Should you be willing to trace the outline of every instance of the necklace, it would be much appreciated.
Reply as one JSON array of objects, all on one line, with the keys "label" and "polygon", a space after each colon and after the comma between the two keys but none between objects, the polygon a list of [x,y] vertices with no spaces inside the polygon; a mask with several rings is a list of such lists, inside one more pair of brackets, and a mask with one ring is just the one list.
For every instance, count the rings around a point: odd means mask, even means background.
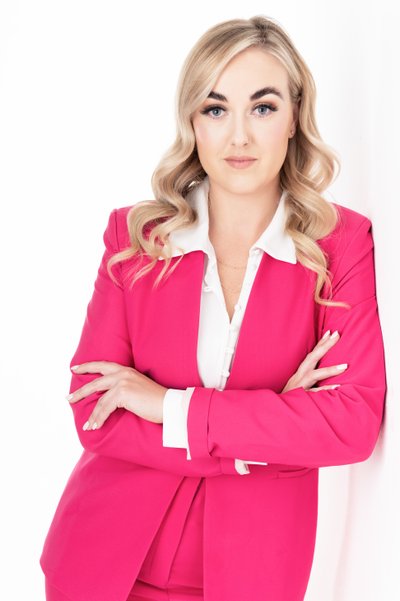
[{"label": "necklace", "polygon": [[[223,285],[221,279],[220,281],[222,289],[228,292],[235,293],[237,293],[241,291],[241,285],[239,288],[235,288],[227,287]],[[242,269],[246,269],[247,265],[243,266],[244,267],[237,266],[233,266],[223,263],[217,259],[217,262],[232,268],[236,270]]]},{"label": "necklace", "polygon": [[245,269],[247,266],[247,264],[240,266],[233,265],[227,264],[221,261],[217,258],[217,262],[222,265],[227,266],[234,269]]}]

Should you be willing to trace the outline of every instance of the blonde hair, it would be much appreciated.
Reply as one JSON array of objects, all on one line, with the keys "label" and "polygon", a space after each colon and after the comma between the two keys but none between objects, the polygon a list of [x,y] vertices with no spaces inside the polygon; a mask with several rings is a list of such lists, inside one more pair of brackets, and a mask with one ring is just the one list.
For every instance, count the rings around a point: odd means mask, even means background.
[{"label": "blonde hair", "polygon": [[176,100],[176,139],[160,160],[152,175],[151,183],[155,199],[138,202],[129,209],[127,220],[131,246],[116,253],[109,260],[107,266],[110,276],[115,280],[111,271],[112,264],[137,256],[142,259],[145,255],[149,260],[147,265],[134,274],[131,284],[154,268],[160,256],[166,260],[164,266],[155,282],[155,286],[174,271],[183,256],[170,269],[172,245],[167,236],[176,229],[188,227],[196,223],[197,215],[185,199],[192,187],[200,184],[206,175],[197,155],[196,141],[191,119],[195,111],[207,97],[219,76],[230,60],[242,51],[251,47],[259,48],[276,57],[287,70],[291,102],[299,104],[299,116],[295,135],[289,139],[287,154],[280,171],[280,184],[287,192],[286,204],[288,208],[286,231],[294,241],[298,261],[317,274],[314,301],[322,305],[350,306],[344,302],[326,300],[319,295],[325,283],[329,286],[332,299],[331,274],[328,268],[327,255],[316,242],[334,230],[340,215],[336,207],[321,195],[334,179],[335,163],[340,172],[340,163],[337,155],[321,138],[315,120],[316,89],[312,74],[287,34],[273,19],[258,15],[248,19],[233,19],[218,23],[203,34],[189,53],[180,72]]}]

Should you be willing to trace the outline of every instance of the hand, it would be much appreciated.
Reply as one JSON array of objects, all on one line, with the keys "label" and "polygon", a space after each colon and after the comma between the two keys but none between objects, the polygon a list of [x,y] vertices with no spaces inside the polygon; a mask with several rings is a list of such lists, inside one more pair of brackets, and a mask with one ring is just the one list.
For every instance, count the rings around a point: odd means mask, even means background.
[{"label": "hand", "polygon": [[329,336],[321,339],[310,353],[306,357],[299,367],[295,374],[290,378],[282,391],[283,392],[300,387],[313,391],[333,389],[341,385],[339,384],[327,385],[319,387],[309,388],[316,382],[330,376],[340,375],[347,366],[339,370],[336,366],[327,367],[315,369],[316,364],[323,356],[340,338],[338,333],[333,338]]},{"label": "hand", "polygon": [[104,376],[95,379],[79,388],[67,397],[70,403],[74,403],[95,392],[107,390],[107,392],[99,398],[95,408],[83,428],[88,429],[100,428],[112,412],[118,408],[123,408],[149,421],[156,423],[163,423],[163,401],[167,388],[160,385],[132,367],[123,366],[117,363],[106,361],[93,361],[84,363],[73,369],[74,373],[80,374],[85,373],[100,373]]}]

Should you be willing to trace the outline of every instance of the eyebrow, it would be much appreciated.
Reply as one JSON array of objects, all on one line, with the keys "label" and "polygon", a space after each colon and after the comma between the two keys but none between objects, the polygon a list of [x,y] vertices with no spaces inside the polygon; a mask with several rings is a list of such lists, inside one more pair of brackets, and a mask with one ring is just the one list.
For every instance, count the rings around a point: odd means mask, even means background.
[{"label": "eyebrow", "polygon": [[[273,94],[279,96],[283,101],[284,99],[283,95],[280,90],[273,86],[267,86],[253,93],[250,97],[250,101],[256,100],[268,94]],[[227,98],[224,95],[214,91],[211,91],[207,97],[207,98],[211,98],[217,100],[227,102]]]}]

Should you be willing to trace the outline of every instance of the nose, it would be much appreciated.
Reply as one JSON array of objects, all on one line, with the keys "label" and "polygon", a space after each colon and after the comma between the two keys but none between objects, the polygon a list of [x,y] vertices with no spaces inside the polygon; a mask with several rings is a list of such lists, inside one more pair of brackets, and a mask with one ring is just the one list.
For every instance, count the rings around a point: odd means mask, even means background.
[{"label": "nose", "polygon": [[248,124],[245,117],[238,115],[232,118],[231,141],[233,145],[238,146],[248,144],[249,140],[249,129]]}]

